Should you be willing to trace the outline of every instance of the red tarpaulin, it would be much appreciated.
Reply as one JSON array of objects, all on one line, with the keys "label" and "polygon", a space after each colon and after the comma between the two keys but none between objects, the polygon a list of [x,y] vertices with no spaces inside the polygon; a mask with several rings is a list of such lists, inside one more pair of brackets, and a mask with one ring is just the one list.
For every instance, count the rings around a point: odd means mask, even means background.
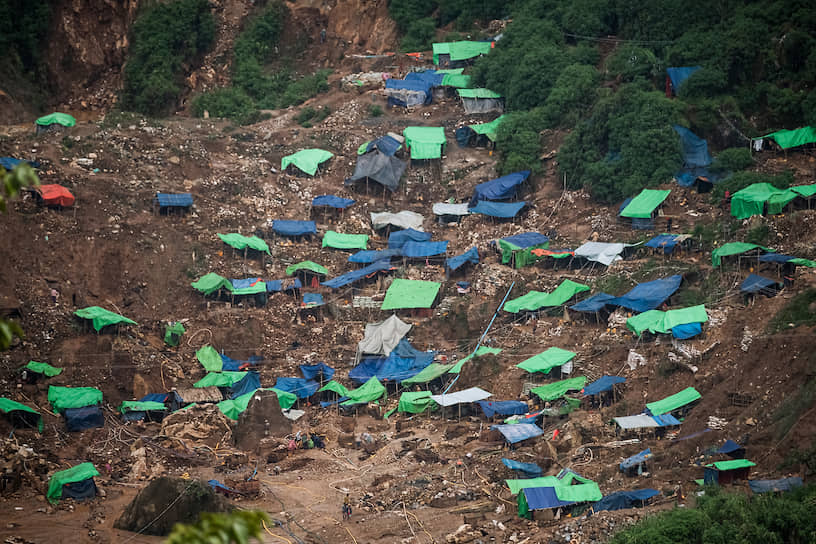
[{"label": "red tarpaulin", "polygon": [[53,206],[60,206],[67,207],[73,205],[75,198],[67,188],[57,184],[48,184],[39,186],[39,192],[45,205]]}]

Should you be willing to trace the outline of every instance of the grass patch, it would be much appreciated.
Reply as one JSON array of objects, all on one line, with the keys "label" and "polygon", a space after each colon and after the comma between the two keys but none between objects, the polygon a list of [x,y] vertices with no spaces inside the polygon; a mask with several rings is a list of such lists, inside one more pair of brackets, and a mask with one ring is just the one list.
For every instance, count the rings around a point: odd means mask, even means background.
[{"label": "grass patch", "polygon": [[767,333],[772,334],[800,326],[811,326],[816,325],[816,289],[811,288],[797,295],[772,318],[767,328]]},{"label": "grass patch", "polygon": [[368,107],[368,113],[370,117],[378,117],[382,116],[384,112],[382,107],[380,105],[376,104],[370,104]]},{"label": "grass patch", "polygon": [[318,123],[323,121],[331,114],[331,110],[327,107],[316,108],[306,107],[301,110],[295,118],[298,123],[305,128],[311,127],[313,123]]}]

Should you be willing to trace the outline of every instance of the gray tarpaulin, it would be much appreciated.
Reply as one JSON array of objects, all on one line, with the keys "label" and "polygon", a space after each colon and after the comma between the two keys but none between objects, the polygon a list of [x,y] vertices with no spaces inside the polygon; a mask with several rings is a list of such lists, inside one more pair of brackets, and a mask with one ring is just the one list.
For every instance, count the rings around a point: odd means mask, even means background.
[{"label": "gray tarpaulin", "polygon": [[417,213],[405,210],[397,213],[385,212],[372,212],[371,217],[372,225],[375,230],[385,227],[389,225],[400,228],[407,229],[411,228],[419,231],[423,231],[422,225],[424,220],[423,216]]},{"label": "gray tarpaulin", "polygon": [[412,326],[400,320],[395,314],[382,322],[366,324],[364,338],[358,343],[358,355],[363,353],[370,354],[380,354],[388,356],[403,337],[408,333]]},{"label": "gray tarpaulin", "polygon": [[468,207],[468,203],[455,204],[443,203],[434,203],[432,209],[433,213],[438,216],[448,215],[455,216],[462,216],[470,214],[470,211]]},{"label": "gray tarpaulin", "polygon": [[344,181],[348,185],[367,178],[380,184],[392,191],[396,191],[399,187],[400,180],[406,168],[406,163],[392,156],[387,155],[378,150],[358,156],[355,170],[352,176]]},{"label": "gray tarpaulin", "polygon": [[458,404],[464,404],[476,402],[490,397],[492,394],[477,387],[473,387],[468,389],[448,394],[436,395],[431,395],[431,399],[441,406],[450,406]]},{"label": "gray tarpaulin", "polygon": [[587,242],[575,250],[574,255],[577,257],[583,257],[591,261],[601,263],[608,266],[614,262],[623,259],[620,255],[628,245],[620,243]]}]

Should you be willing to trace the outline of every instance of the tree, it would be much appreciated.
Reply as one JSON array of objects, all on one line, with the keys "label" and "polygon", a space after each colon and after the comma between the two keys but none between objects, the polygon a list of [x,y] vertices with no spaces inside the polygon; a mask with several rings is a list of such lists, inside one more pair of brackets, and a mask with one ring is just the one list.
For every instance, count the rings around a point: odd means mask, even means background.
[{"label": "tree", "polygon": [[269,518],[264,512],[237,510],[228,514],[218,513],[202,513],[199,521],[194,524],[176,524],[167,539],[165,544],[248,544],[252,538],[261,541],[263,523],[270,522]]}]

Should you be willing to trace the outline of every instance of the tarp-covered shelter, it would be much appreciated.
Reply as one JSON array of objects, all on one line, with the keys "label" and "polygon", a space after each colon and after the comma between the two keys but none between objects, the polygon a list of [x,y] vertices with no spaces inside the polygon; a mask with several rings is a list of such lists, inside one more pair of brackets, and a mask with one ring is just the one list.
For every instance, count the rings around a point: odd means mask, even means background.
[{"label": "tarp-covered shelter", "polygon": [[781,288],[781,284],[774,280],[755,274],[751,274],[740,284],[740,292],[744,294],[761,294],[770,297],[775,296]]},{"label": "tarp-covered shelter", "polygon": [[382,397],[386,392],[386,388],[380,382],[376,377],[371,377],[368,381],[356,389],[347,391],[348,400],[341,403],[341,405],[348,406],[376,401]]},{"label": "tarp-covered shelter", "polygon": [[654,227],[653,220],[657,213],[659,208],[671,192],[670,190],[659,190],[643,189],[638,195],[631,199],[625,207],[620,211],[620,216],[632,220],[632,227],[638,229],[648,229]]},{"label": "tarp-covered shelter", "polygon": [[385,88],[384,92],[387,97],[387,106],[408,107],[431,104],[432,99],[432,90],[433,84],[427,80],[419,79],[399,79],[391,78],[385,81]]},{"label": "tarp-covered shelter", "polygon": [[698,137],[690,130],[684,127],[677,125],[673,125],[673,128],[680,138],[683,158],[682,169],[674,175],[679,185],[686,187],[693,185],[698,178],[704,178],[712,183],[718,179],[718,176],[710,172],[708,168],[712,161],[711,155],[709,154],[707,142],[703,139]]},{"label": "tarp-covered shelter", "polygon": [[[562,372],[567,373],[571,372],[572,368],[571,361],[575,358],[576,353],[556,347],[552,347],[524,361],[516,366],[528,372],[541,372],[547,375],[554,367],[562,367]],[[564,368],[566,364],[569,368]]]},{"label": "tarp-covered shelter", "polygon": [[445,264],[447,275],[451,272],[455,271],[469,263],[476,264],[480,262],[478,249],[476,247],[472,247],[464,253],[450,258],[447,258]]},{"label": "tarp-covered shelter", "polygon": [[278,377],[274,386],[275,389],[291,393],[297,396],[298,399],[302,399],[310,397],[316,393],[320,387],[318,382],[307,378],[287,377]]},{"label": "tarp-covered shelter", "polygon": [[584,387],[583,392],[584,396],[596,395],[605,392],[612,391],[615,384],[627,382],[625,377],[605,375]]},{"label": "tarp-covered shelter", "polygon": [[625,326],[639,336],[647,331],[653,334],[667,334],[671,332],[674,337],[680,339],[692,338],[701,332],[701,324],[709,321],[704,304],[691,307],[670,310],[665,312],[657,310],[650,310],[627,319]]},{"label": "tarp-covered shelter", "polygon": [[354,172],[351,177],[347,178],[344,183],[347,185],[351,185],[359,181],[372,181],[381,185],[392,192],[398,190],[401,178],[405,171],[407,164],[395,157],[383,153],[376,149],[375,151],[358,156],[356,166]]},{"label": "tarp-covered shelter", "polygon": [[543,435],[543,429],[532,423],[517,423],[515,424],[503,424],[491,426],[491,430],[496,430],[500,432],[508,443],[513,444],[532,438],[533,438]]},{"label": "tarp-covered shelter", "polygon": [[153,401],[123,401],[119,408],[123,421],[135,421],[140,420],[157,422],[162,420],[167,412],[167,408],[163,402]]},{"label": "tarp-covered shelter", "polygon": [[272,227],[273,233],[284,236],[299,236],[317,234],[316,225],[315,221],[303,220],[273,220]]},{"label": "tarp-covered shelter", "polygon": [[797,197],[797,193],[789,189],[779,189],[768,183],[755,183],[735,192],[731,197],[731,215],[739,219],[746,219],[754,215],[773,214],[781,213],[784,206]]},{"label": "tarp-covered shelter", "polygon": [[337,249],[367,249],[367,247],[369,236],[365,234],[344,234],[329,230],[324,235],[322,241],[322,247],[325,248],[327,247]]},{"label": "tarp-covered shelter", "polygon": [[431,233],[427,233],[422,231],[411,228],[395,231],[390,233],[388,239],[388,249],[400,249],[408,242],[423,242],[430,241],[432,236]]},{"label": "tarp-covered shelter", "polygon": [[716,268],[721,265],[722,259],[724,257],[738,255],[756,250],[760,253],[771,251],[773,251],[765,247],[755,244],[743,242],[731,242],[722,245],[712,251],[712,266]]},{"label": "tarp-covered shelter", "polygon": [[283,157],[281,161],[281,169],[285,171],[289,165],[296,167],[304,173],[313,176],[317,173],[321,164],[333,157],[332,153],[328,151],[320,149],[304,149],[293,154]]},{"label": "tarp-covered shelter", "polygon": [[358,155],[361,155],[376,150],[389,156],[394,156],[396,152],[400,149],[404,141],[403,137],[394,133],[389,133],[374,140],[366,142],[359,147],[357,151]]},{"label": "tarp-covered shelter", "polygon": [[93,306],[77,310],[73,314],[79,317],[91,321],[94,328],[98,333],[103,328],[110,325],[125,324],[129,324],[136,325],[137,323],[125,317],[97,306]]},{"label": "tarp-covered shelter", "polygon": [[519,186],[527,180],[531,172],[527,170],[517,172],[478,184],[474,189],[469,206],[474,207],[479,201],[484,200],[492,201],[512,199],[517,196]]},{"label": "tarp-covered shelter", "polygon": [[472,214],[480,214],[492,217],[507,219],[516,217],[527,204],[525,201],[508,203],[506,202],[494,202],[482,200],[477,203],[474,207],[470,209]]},{"label": "tarp-covered shelter", "polygon": [[701,394],[693,387],[689,387],[681,391],[657,402],[647,403],[646,407],[649,413],[654,416],[659,416],[663,414],[671,413],[684,408],[701,398]]},{"label": "tarp-covered shelter", "polygon": [[682,84],[695,72],[701,69],[701,66],[697,65],[698,66],[678,67],[670,67],[666,68],[668,83],[669,87],[668,91],[676,96]]},{"label": "tarp-covered shelter", "polygon": [[179,345],[182,336],[186,331],[182,323],[178,322],[172,322],[166,324],[165,328],[164,341],[168,346],[175,347]]},{"label": "tarp-covered shelter", "polygon": [[362,358],[358,365],[349,371],[349,378],[359,383],[366,381],[374,376],[383,381],[401,382],[414,376],[432,363],[436,353],[432,351],[423,352],[414,348],[404,339],[386,356]]},{"label": "tarp-covered shelter", "polygon": [[646,242],[643,246],[655,249],[663,249],[663,253],[667,255],[671,254],[679,244],[689,239],[691,236],[684,234],[668,234],[664,233],[656,236]]},{"label": "tarp-covered shelter", "polygon": [[397,411],[404,413],[417,414],[436,409],[437,405],[431,398],[431,391],[419,391],[415,392],[407,391],[401,394],[398,404]]},{"label": "tarp-covered shelter", "polygon": [[526,414],[528,411],[528,407],[526,403],[522,401],[506,400],[507,401],[480,400],[478,403],[486,417],[491,418],[495,415],[507,415],[505,416]]},{"label": "tarp-covered shelter", "polygon": [[482,55],[488,54],[493,46],[493,42],[487,41],[458,41],[454,42],[444,42],[432,44],[433,54],[433,61],[435,65],[442,67],[456,68],[463,67],[470,63],[475,59]]},{"label": "tarp-covered shelter", "polygon": [[500,94],[488,89],[478,88],[476,89],[457,89],[457,93],[462,101],[463,107],[466,114],[471,114],[495,112],[504,112],[504,104]]},{"label": "tarp-covered shelter", "polygon": [[549,245],[549,238],[542,234],[535,232],[524,232],[497,240],[497,244],[502,256],[502,264],[508,264],[515,268],[521,268],[538,260],[536,256],[531,253],[533,249],[547,249]]},{"label": "tarp-covered shelter", "polygon": [[803,486],[802,478],[798,477],[790,477],[772,480],[749,480],[749,486],[752,492],[756,494],[771,492],[775,493],[782,492],[786,492]]},{"label": "tarp-covered shelter", "polygon": [[401,249],[402,255],[409,258],[424,258],[442,255],[446,254],[449,241],[438,241],[416,242],[411,241],[404,244]]},{"label": "tarp-covered shelter", "polygon": [[458,374],[465,363],[469,361],[475,357],[479,357],[485,355],[498,355],[503,350],[499,348],[493,348],[486,346],[479,346],[476,350],[460,360],[450,369],[450,373]]},{"label": "tarp-covered shelter", "polygon": [[474,403],[492,396],[489,392],[477,387],[474,387],[452,393],[433,395],[430,397],[438,404],[443,407],[451,406],[459,404],[467,404]]},{"label": "tarp-covered shelter", "polygon": [[792,130],[781,130],[758,138],[754,138],[753,141],[767,139],[772,140],[783,149],[787,149],[813,143],[816,143],[816,127],[810,126],[805,127]]},{"label": "tarp-covered shelter", "polygon": [[412,229],[421,231],[424,218],[421,214],[407,210],[404,210],[396,213],[388,212],[371,212],[370,215],[373,228],[377,230],[391,226],[402,229]]},{"label": "tarp-covered shelter", "polygon": [[71,115],[59,112],[55,112],[38,118],[35,122],[36,130],[38,134],[44,131],[55,129],[69,128],[76,125],[76,119]]},{"label": "tarp-covered shelter", "polygon": [[189,208],[193,206],[193,198],[191,193],[166,193],[156,192],[154,203],[159,209],[180,208]]},{"label": "tarp-covered shelter", "polygon": [[665,414],[658,416],[653,416],[646,414],[639,414],[631,416],[622,416],[613,418],[613,420],[620,429],[625,430],[635,430],[664,427],[681,425],[680,421],[670,414]]},{"label": "tarp-covered shelter", "polygon": [[497,136],[498,128],[505,119],[506,115],[501,115],[493,121],[486,123],[467,125],[459,128],[455,131],[455,135],[457,142],[461,147],[465,147],[469,145],[484,145],[488,142],[495,143]]},{"label": "tarp-covered shelter", "polygon": [[518,496],[518,513],[520,517],[532,519],[534,510],[548,510],[579,503],[599,501],[603,496],[595,482],[569,485],[562,485],[551,487],[531,487],[522,489]]},{"label": "tarp-covered shelter", "polygon": [[746,451],[745,447],[738,444],[728,438],[723,445],[712,453],[719,454],[723,454],[727,455],[732,458],[737,459],[744,458]]},{"label": "tarp-covered shelter", "polygon": [[411,159],[417,160],[428,159],[441,159],[443,153],[445,148],[446,141],[443,127],[426,127],[412,126],[404,129],[403,134],[406,141],[406,145],[409,150]]},{"label": "tarp-covered shelter", "polygon": [[43,423],[41,414],[29,406],[7,398],[0,398],[0,412],[3,412],[11,424],[13,428],[36,428],[41,433],[43,429]]},{"label": "tarp-covered shelter", "polygon": [[322,195],[313,198],[312,203],[312,207],[328,207],[338,209],[344,209],[349,207],[355,203],[355,200],[336,196],[334,195]]},{"label": "tarp-covered shelter", "polygon": [[368,354],[388,356],[410,330],[412,326],[400,320],[396,315],[392,315],[384,321],[367,324],[365,327],[364,337],[358,344],[357,350],[358,356],[364,354]]},{"label": "tarp-covered shelter", "polygon": [[27,164],[34,168],[39,168],[40,164],[32,161],[27,161],[19,159],[12,157],[0,157],[0,167],[8,171],[11,171],[20,164]]},{"label": "tarp-covered shelter", "polygon": [[620,306],[636,312],[643,312],[656,308],[671,297],[679,288],[682,282],[682,276],[678,274],[669,277],[638,284],[628,292],[622,296],[609,299],[606,304],[611,305]]},{"label": "tarp-covered shelter", "polygon": [[397,267],[392,266],[389,260],[381,260],[360,269],[351,271],[321,283],[321,285],[335,289],[342,287],[373,276],[380,272],[393,270]]},{"label": "tarp-covered shelter", "polygon": [[551,293],[542,292],[533,290],[522,296],[507,301],[504,305],[503,310],[510,313],[518,313],[524,311],[537,311],[543,308],[551,308],[563,305],[579,293],[589,291],[590,287],[586,285],[577,283],[567,279],[565,280]]},{"label": "tarp-covered shelter", "polygon": [[625,459],[619,464],[620,471],[631,476],[640,475],[646,470],[646,462],[653,457],[653,455],[650,448],[649,448]]},{"label": "tarp-covered shelter", "polygon": [[321,382],[324,380],[331,380],[335,373],[335,369],[324,363],[320,362],[315,364],[303,364],[299,366],[301,372],[306,379],[313,380],[318,377]]},{"label": "tarp-covered shelter", "polygon": [[532,389],[529,391],[540,398],[543,402],[552,401],[560,398],[570,391],[580,391],[586,385],[586,376],[581,376],[543,385]]},{"label": "tarp-covered shelter", "polygon": [[64,207],[68,207],[73,205],[75,201],[74,195],[66,188],[58,184],[44,184],[35,188],[35,191],[38,196],[38,200],[45,206]]},{"label": "tarp-covered shelter", "polygon": [[510,469],[521,473],[527,477],[536,477],[542,475],[542,469],[537,464],[521,462],[506,458],[501,458],[502,464]]},{"label": "tarp-covered shelter", "polygon": [[63,368],[51,366],[52,365],[31,360],[22,368],[28,372],[48,377],[53,377],[58,375],[63,372]]},{"label": "tarp-covered shelter", "polygon": [[209,295],[221,289],[225,289],[231,292],[233,291],[232,283],[227,279],[213,272],[211,272],[199,278],[200,279],[191,283],[191,286],[200,292],[205,295]]},{"label": "tarp-covered shelter", "polygon": [[462,203],[458,204],[443,202],[441,203],[434,203],[432,207],[432,212],[438,219],[438,223],[458,223],[461,219],[463,217],[471,213],[468,203]]},{"label": "tarp-covered shelter", "polygon": [[611,511],[645,506],[647,501],[651,498],[661,494],[657,489],[646,488],[637,490],[615,492],[605,496],[599,501],[593,504],[592,509],[593,512],[598,512],[606,510]]},{"label": "tarp-covered shelter", "polygon": [[93,498],[96,494],[97,490],[93,478],[100,475],[99,473],[91,462],[86,462],[68,469],[56,472],[51,476],[46,496],[49,502],[53,504],[58,503],[60,499],[67,498],[72,498],[78,501]]},{"label": "tarp-covered shelter", "polygon": [[441,284],[437,282],[396,278],[389,287],[385,295],[381,308],[383,310],[411,309],[422,308],[430,308],[435,301],[440,288]]},{"label": "tarp-covered shelter", "polygon": [[320,281],[328,275],[328,270],[324,266],[309,260],[288,266],[285,271],[287,276],[291,276],[295,275],[302,280],[303,285],[307,285],[313,288],[317,288]]},{"label": "tarp-covered shelter", "polygon": [[590,262],[595,262],[600,263],[606,266],[610,266],[614,262],[622,260],[621,254],[629,244],[617,243],[593,242],[587,242],[574,250],[574,256],[583,258]]},{"label": "tarp-covered shelter", "polygon": [[389,260],[395,257],[402,257],[403,253],[402,249],[389,249],[377,250],[361,250],[349,256],[348,261],[353,263],[364,264],[368,264],[384,260]]},{"label": "tarp-covered shelter", "polygon": [[66,429],[69,432],[77,432],[89,429],[104,427],[104,416],[100,405],[90,405],[81,407],[65,409],[62,415],[65,419]]},{"label": "tarp-covered shelter", "polygon": [[244,236],[238,233],[233,233],[223,234],[217,233],[218,237],[226,244],[238,250],[251,249],[269,254],[270,252],[268,245],[264,240],[256,236]]},{"label": "tarp-covered shelter", "polygon": [[751,468],[757,464],[745,459],[736,459],[734,460],[716,462],[706,465],[704,469],[704,483],[724,485],[732,483],[739,480],[747,480],[750,473]]}]

